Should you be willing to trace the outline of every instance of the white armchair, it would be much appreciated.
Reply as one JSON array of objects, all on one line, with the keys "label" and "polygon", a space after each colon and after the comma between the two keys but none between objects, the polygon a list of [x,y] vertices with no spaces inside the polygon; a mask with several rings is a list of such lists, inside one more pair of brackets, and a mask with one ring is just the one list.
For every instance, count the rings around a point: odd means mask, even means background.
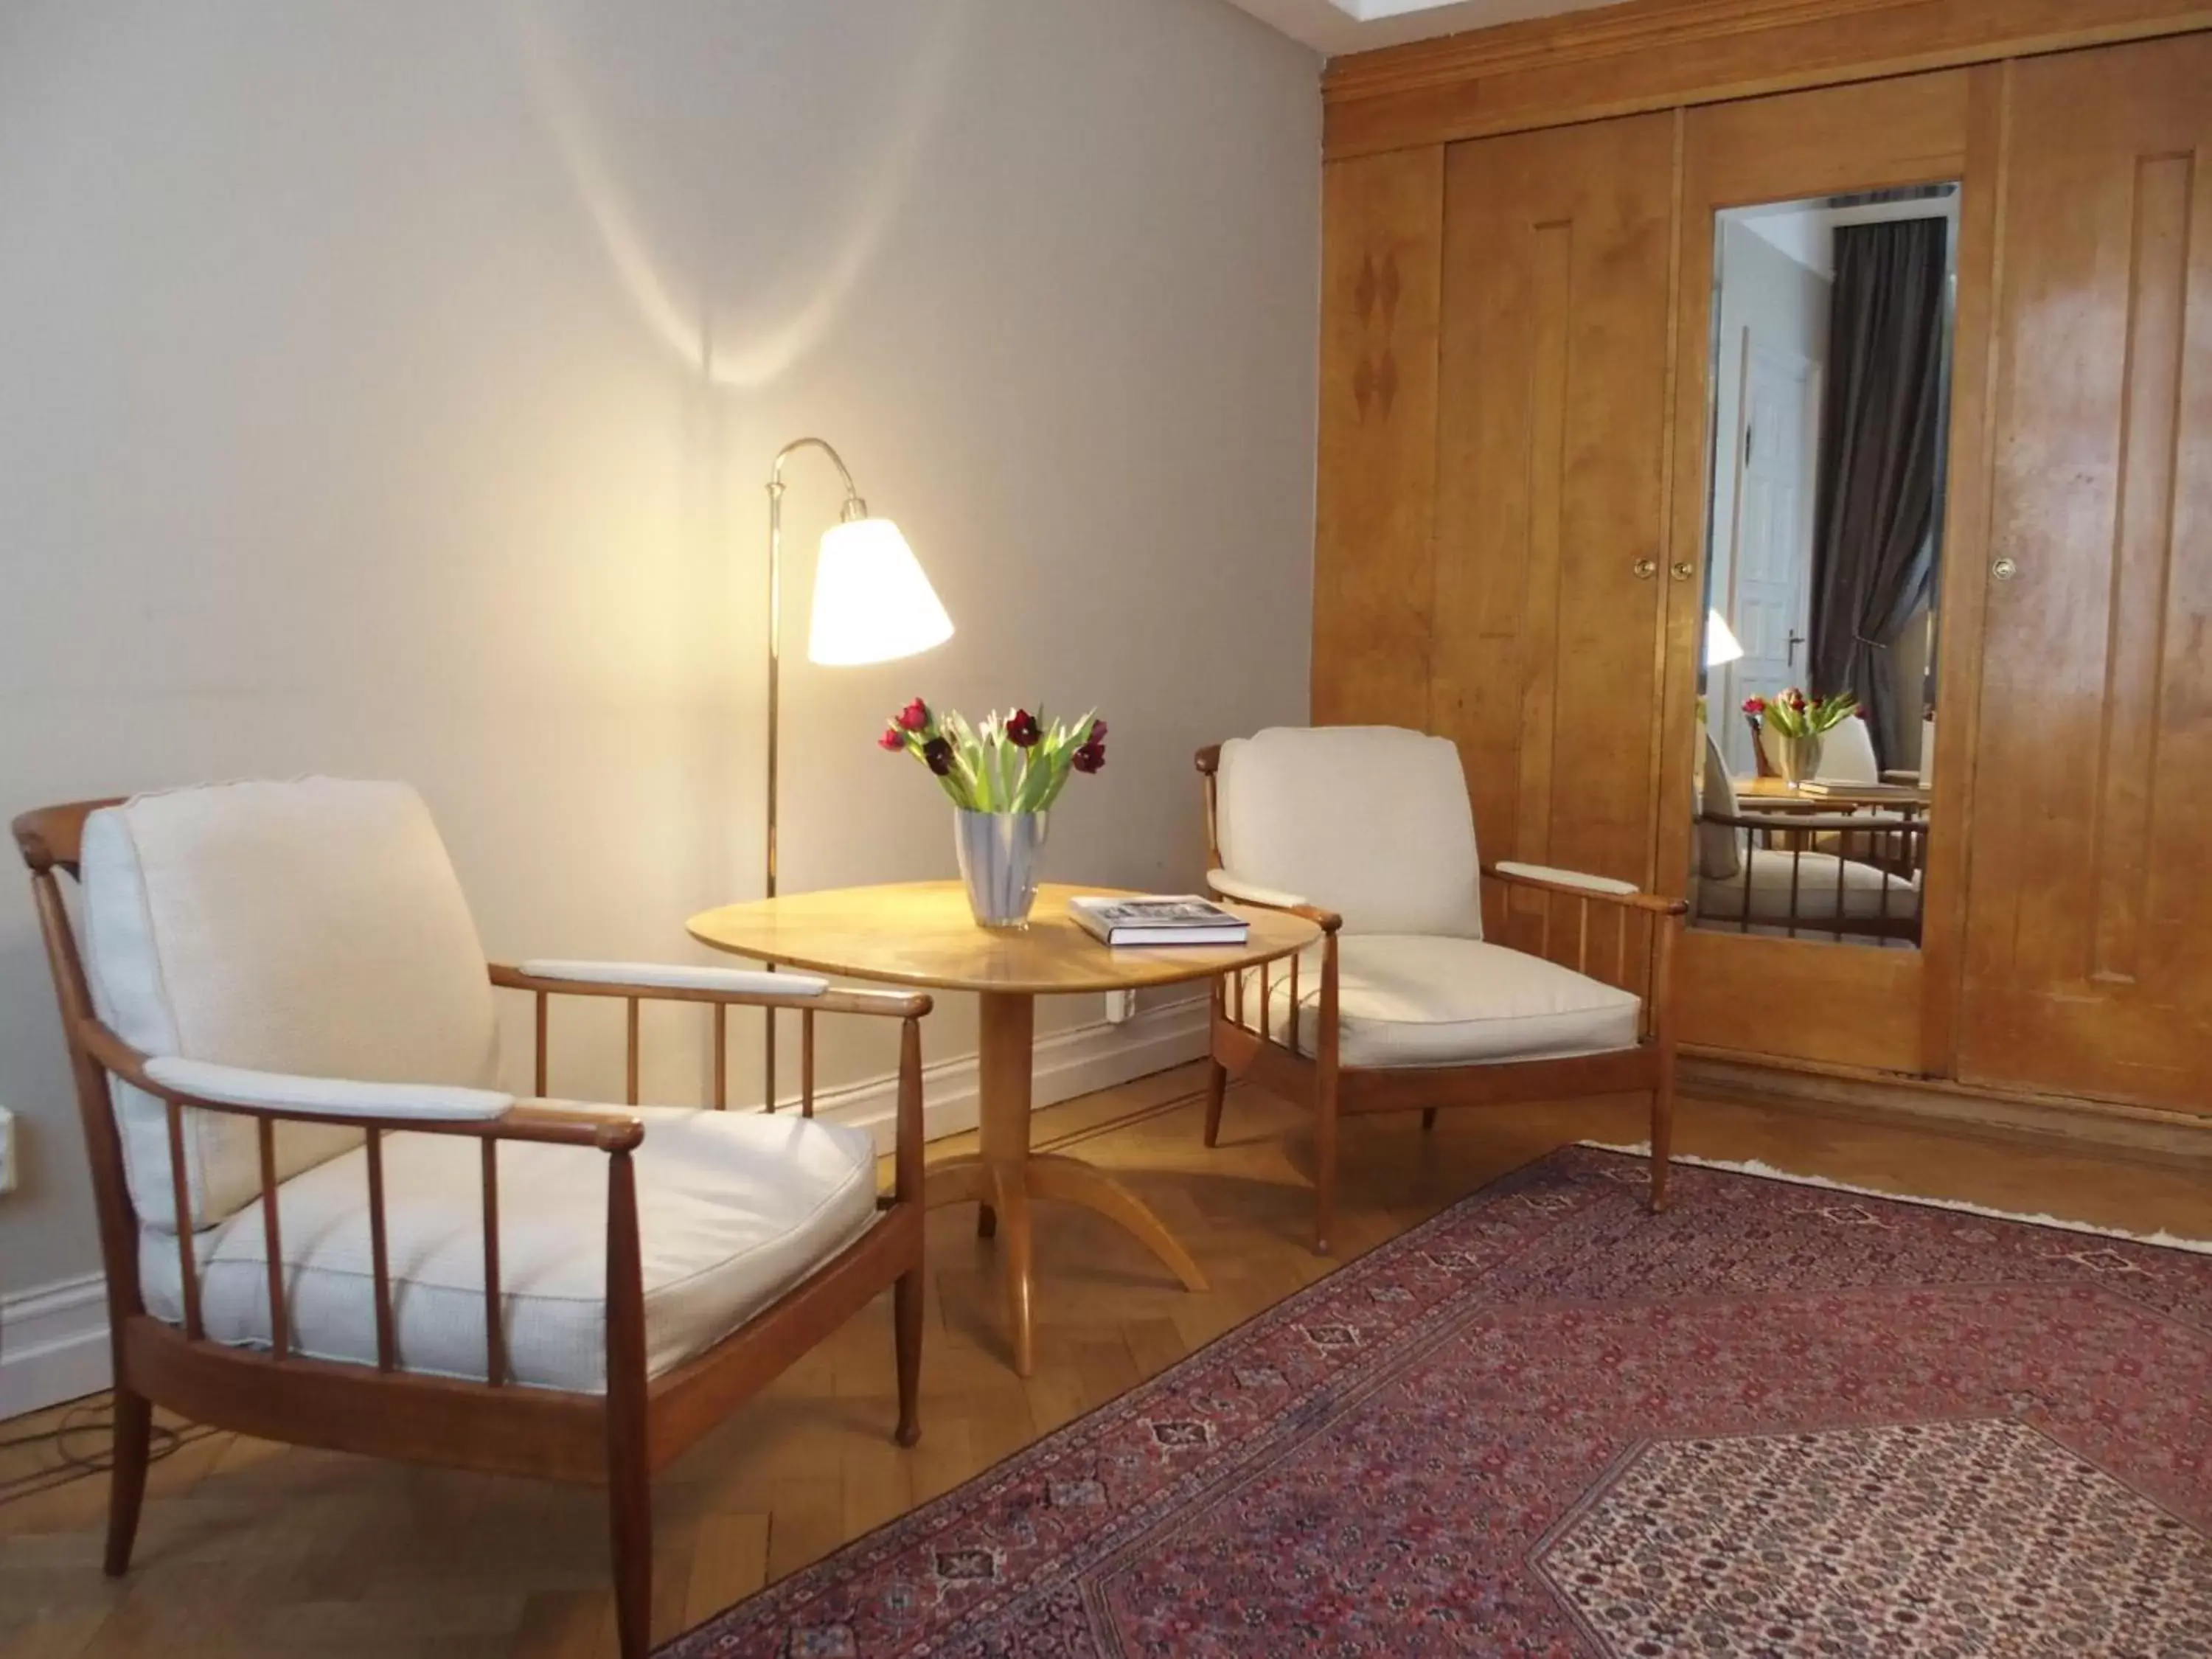
[{"label": "white armchair", "polygon": [[[404,785],[315,780],[227,785],[51,808],[18,818],[71,1054],[98,1206],[113,1339],[116,1440],[106,1566],[127,1569],[145,1480],[152,1405],[263,1438],[609,1486],[618,1630],[625,1656],[649,1649],[652,1474],[881,1290],[895,1288],[900,1442],[914,1442],[921,1316],[920,994],[842,991],[806,975],[564,961],[488,967],[454,873],[422,801]],[[817,1013],[873,1015],[902,1021],[896,1190],[879,1197],[872,1136],[801,1115],[638,1107],[638,1005],[659,999],[712,1004],[718,1048],[726,1006],[800,1007],[810,1039]],[[500,1087],[495,985],[536,997],[535,1094],[544,1096],[548,1000],[556,993],[621,998],[629,1005],[628,1103],[614,1109],[518,1098]],[[80,881],[81,922],[73,927],[58,876]]]},{"label": "white armchair", "polygon": [[[1232,902],[1304,913],[1324,928],[1322,943],[1303,955],[1224,978],[1214,988],[1206,1141],[1216,1144],[1227,1080],[1244,1075],[1314,1106],[1316,1116],[1316,1250],[1328,1250],[1335,1201],[1338,1118],[1362,1112],[1419,1109],[1429,1125],[1438,1108],[1648,1090],[1651,1096],[1652,1206],[1663,1207],[1674,1087],[1669,974],[1684,902],[1639,892],[1630,882],[1527,864],[1481,865],[1459,751],[1449,740],[1394,727],[1275,728],[1200,751],[1214,892]],[[1524,951],[1485,939],[1482,882],[1534,897],[1536,951]],[[1573,948],[1573,965],[1554,958],[1553,940]]]}]

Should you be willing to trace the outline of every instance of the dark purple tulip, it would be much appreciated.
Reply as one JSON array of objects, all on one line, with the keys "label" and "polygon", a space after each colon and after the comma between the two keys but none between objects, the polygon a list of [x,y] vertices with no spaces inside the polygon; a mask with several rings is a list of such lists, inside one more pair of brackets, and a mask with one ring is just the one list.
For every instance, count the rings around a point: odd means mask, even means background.
[{"label": "dark purple tulip", "polygon": [[1087,743],[1076,750],[1070,759],[1074,770],[1087,774],[1094,774],[1103,769],[1105,763],[1105,750],[1102,743],[1093,742]]},{"label": "dark purple tulip", "polygon": [[953,752],[950,743],[941,736],[929,739],[924,745],[922,754],[926,763],[933,774],[940,776],[948,775],[952,768]]},{"label": "dark purple tulip", "polygon": [[1018,709],[1008,720],[1005,729],[1007,738],[1018,747],[1025,749],[1033,746],[1042,736],[1036,719],[1025,709]]}]

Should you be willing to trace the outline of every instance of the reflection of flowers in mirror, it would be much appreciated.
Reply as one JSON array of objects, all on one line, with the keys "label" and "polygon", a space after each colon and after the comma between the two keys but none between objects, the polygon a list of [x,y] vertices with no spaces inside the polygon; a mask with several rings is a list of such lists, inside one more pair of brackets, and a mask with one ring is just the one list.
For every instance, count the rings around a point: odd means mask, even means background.
[{"label": "reflection of flowers in mirror", "polygon": [[1848,692],[1823,696],[1809,696],[1798,688],[1788,688],[1771,699],[1757,696],[1746,698],[1741,709],[1755,732],[1763,726],[1771,726],[1778,737],[1821,736],[1853,714],[1863,716],[1856,698]]}]

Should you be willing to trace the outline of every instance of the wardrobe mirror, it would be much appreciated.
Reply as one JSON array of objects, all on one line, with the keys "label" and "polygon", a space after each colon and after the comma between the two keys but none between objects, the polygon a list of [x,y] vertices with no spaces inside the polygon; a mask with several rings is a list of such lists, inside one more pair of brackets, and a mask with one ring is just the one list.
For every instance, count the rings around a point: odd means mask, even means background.
[{"label": "wardrobe mirror", "polygon": [[1873,947],[1917,948],[1920,941],[1932,779],[1934,688],[1959,187],[1946,184],[1735,208],[1716,215],[1705,635],[1697,741],[1692,926]]}]

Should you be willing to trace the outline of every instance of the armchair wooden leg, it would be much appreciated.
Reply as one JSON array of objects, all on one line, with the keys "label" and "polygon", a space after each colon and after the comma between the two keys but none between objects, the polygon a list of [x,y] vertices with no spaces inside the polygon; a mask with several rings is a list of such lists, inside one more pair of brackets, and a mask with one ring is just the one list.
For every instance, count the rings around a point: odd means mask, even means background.
[{"label": "armchair wooden leg", "polygon": [[902,1447],[914,1446],[920,1438],[918,1401],[924,1310],[924,1271],[919,1262],[896,1280],[894,1290],[895,1347],[899,1409],[896,1441]]},{"label": "armchair wooden leg", "polygon": [[1217,1059],[1209,1058],[1206,1085],[1204,1139],[1205,1146],[1210,1148],[1217,1146],[1228,1077],[1227,1068]]},{"label": "armchair wooden leg", "polygon": [[1438,1109],[1433,1107],[1422,1109],[1422,1128],[1424,1132],[1431,1131],[1434,1128],[1438,1115]]},{"label": "armchair wooden leg", "polygon": [[653,1530],[649,1473],[645,1463],[643,1435],[640,1432],[634,1449],[622,1447],[619,1434],[610,1451],[609,1483],[613,1577],[619,1650],[623,1659],[647,1659],[651,1645]]},{"label": "armchair wooden leg", "polygon": [[1670,1068],[1653,1093],[1650,1133],[1650,1209],[1656,1214],[1667,1208],[1674,1099],[1673,1080]]},{"label": "armchair wooden leg", "polygon": [[143,1502],[150,1450],[151,1404],[146,1398],[118,1387],[112,1396],[113,1458],[104,1570],[109,1577],[122,1577],[129,1566]]},{"label": "armchair wooden leg", "polygon": [[618,1151],[609,1162],[606,1387],[605,1413],[612,1566],[619,1650],[623,1659],[646,1659],[651,1647],[653,1536],[644,1299],[635,1171],[629,1153]]}]

